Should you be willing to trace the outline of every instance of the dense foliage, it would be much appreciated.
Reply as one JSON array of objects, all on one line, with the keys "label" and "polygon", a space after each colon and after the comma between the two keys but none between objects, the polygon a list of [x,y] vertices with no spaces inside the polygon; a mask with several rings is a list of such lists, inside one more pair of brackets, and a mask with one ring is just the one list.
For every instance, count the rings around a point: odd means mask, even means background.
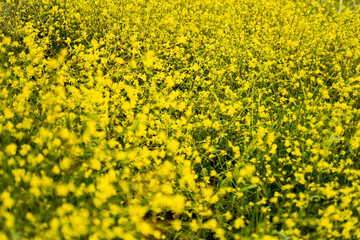
[{"label": "dense foliage", "polygon": [[356,2],[344,1],[246,0],[132,0],[7,0],[0,3],[0,239],[201,239],[360,239],[360,28],[360,17]]}]

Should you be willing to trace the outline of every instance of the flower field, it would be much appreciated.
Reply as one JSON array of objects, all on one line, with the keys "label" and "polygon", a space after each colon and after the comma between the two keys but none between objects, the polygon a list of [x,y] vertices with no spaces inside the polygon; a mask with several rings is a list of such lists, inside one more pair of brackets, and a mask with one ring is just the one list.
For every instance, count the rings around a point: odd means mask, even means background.
[{"label": "flower field", "polygon": [[0,239],[222,239],[360,239],[360,10],[358,1],[232,0],[5,0],[0,2]]}]

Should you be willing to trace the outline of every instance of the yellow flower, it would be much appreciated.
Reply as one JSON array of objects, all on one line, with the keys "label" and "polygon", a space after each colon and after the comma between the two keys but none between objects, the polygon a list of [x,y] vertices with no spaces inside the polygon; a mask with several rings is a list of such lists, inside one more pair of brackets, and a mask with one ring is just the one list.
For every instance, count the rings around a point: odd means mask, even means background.
[{"label": "yellow flower", "polygon": [[64,170],[65,170],[69,169],[71,165],[71,161],[70,158],[66,157],[64,158],[60,161],[60,168]]},{"label": "yellow flower", "polygon": [[234,228],[238,229],[241,228],[245,227],[245,223],[243,219],[243,217],[238,217],[240,218],[236,218],[234,222]]},{"label": "yellow flower", "polygon": [[153,231],[153,229],[150,224],[144,221],[140,221],[137,225],[138,228],[141,233],[145,235],[150,235]]},{"label": "yellow flower", "polygon": [[11,109],[7,108],[5,108],[4,113],[5,120],[6,119],[10,119],[14,117],[14,113]]},{"label": "yellow flower", "polygon": [[199,230],[199,224],[195,221],[197,220],[192,220],[190,224],[191,229],[193,232],[197,232],[198,228]]},{"label": "yellow flower", "polygon": [[7,236],[4,232],[0,232],[0,239],[3,240],[8,240],[9,238]]},{"label": "yellow flower", "polygon": [[250,177],[255,173],[256,169],[254,165],[251,165],[249,164],[247,165],[243,168],[241,169],[239,173],[241,177],[248,178]]},{"label": "yellow flower", "polygon": [[155,58],[155,52],[153,51],[148,51],[145,55],[144,61],[143,62],[145,66],[149,68],[153,66]]},{"label": "yellow flower", "polygon": [[16,154],[17,146],[16,144],[12,143],[8,145],[7,145],[5,149],[5,152],[10,155],[14,155]]},{"label": "yellow flower", "polygon": [[175,219],[177,220],[172,221],[171,224],[172,226],[176,231],[180,231],[182,227],[182,225],[181,227],[182,224],[181,220]]},{"label": "yellow flower", "polygon": [[180,145],[179,142],[173,139],[169,141],[167,146],[168,148],[172,153],[176,153],[176,152],[178,149]]},{"label": "yellow flower", "polygon": [[4,37],[2,41],[3,44],[6,45],[10,45],[11,43],[11,38],[9,37]]},{"label": "yellow flower", "polygon": [[213,218],[209,220],[205,223],[204,223],[203,227],[206,228],[210,229],[214,229],[216,228],[218,224],[215,218]]},{"label": "yellow flower", "polygon": [[288,228],[292,228],[297,224],[293,221],[294,220],[289,218],[287,219],[286,219],[285,223]]},{"label": "yellow flower", "polygon": [[5,208],[12,208],[14,204],[14,200],[11,197],[9,192],[6,191],[1,194],[2,206]]},{"label": "yellow flower", "polygon": [[66,185],[60,184],[59,183],[56,187],[56,191],[59,196],[67,196],[67,195],[69,191]]}]

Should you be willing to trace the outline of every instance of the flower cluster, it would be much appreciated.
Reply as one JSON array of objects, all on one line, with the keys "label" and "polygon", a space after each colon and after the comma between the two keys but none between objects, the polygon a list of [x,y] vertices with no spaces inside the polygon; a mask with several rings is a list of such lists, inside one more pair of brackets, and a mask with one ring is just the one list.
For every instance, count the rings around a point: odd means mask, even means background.
[{"label": "flower cluster", "polygon": [[212,1],[208,0],[130,0],[38,0],[0,1],[0,239],[247,239],[360,239],[360,14],[357,1],[233,0]]}]

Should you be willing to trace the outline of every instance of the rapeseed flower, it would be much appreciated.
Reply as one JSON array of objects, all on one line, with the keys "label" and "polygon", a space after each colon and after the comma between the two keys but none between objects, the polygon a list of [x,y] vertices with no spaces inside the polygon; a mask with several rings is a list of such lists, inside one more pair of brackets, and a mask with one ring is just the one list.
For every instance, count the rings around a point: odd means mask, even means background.
[{"label": "rapeseed flower", "polygon": [[359,223],[359,178],[358,163],[360,143],[359,106],[360,73],[359,10],[357,1],[277,1],[226,0],[222,1],[135,1],[104,0],[94,1],[4,1],[0,3],[0,180],[0,238],[70,239],[75,238],[104,239],[163,239],[167,238],[196,239],[265,239],[360,238]]}]

